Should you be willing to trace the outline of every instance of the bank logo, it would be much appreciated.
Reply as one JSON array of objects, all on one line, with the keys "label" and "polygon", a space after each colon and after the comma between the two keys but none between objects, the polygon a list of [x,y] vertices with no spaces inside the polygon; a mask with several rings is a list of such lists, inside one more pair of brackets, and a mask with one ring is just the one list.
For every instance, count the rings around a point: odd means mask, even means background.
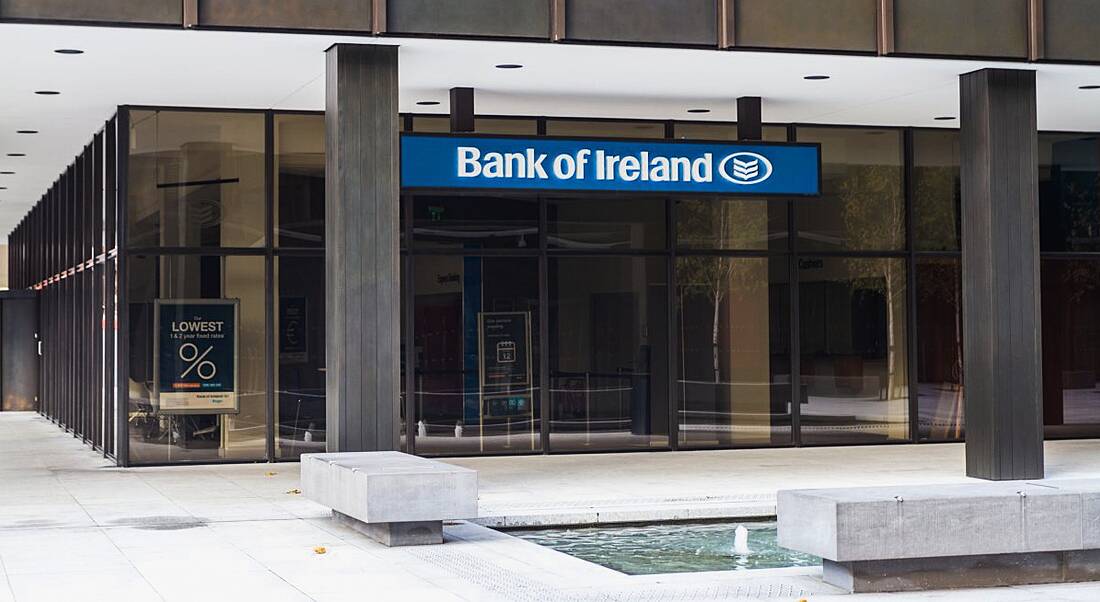
[{"label": "bank logo", "polygon": [[726,156],[719,165],[719,174],[729,182],[740,185],[753,185],[761,183],[770,178],[773,172],[773,166],[767,158],[759,154],[751,152],[739,152]]}]

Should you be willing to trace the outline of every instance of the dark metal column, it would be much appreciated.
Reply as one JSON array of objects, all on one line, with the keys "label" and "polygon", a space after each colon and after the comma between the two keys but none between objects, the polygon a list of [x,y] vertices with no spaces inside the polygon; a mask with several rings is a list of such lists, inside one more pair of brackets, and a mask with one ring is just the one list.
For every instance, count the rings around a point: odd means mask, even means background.
[{"label": "dark metal column", "polygon": [[960,76],[961,104],[962,258],[967,476],[995,480],[1042,478],[1044,472],[1041,388],[1041,367],[1036,105],[1035,72],[1022,70],[985,69]]},{"label": "dark metal column", "polygon": [[763,141],[761,97],[739,97],[736,102],[737,106],[737,123],[738,141]]},{"label": "dark metal column", "polygon": [[329,451],[399,450],[399,356],[399,289],[398,50],[396,46],[336,44],[327,50],[326,103],[326,229],[327,445]]}]

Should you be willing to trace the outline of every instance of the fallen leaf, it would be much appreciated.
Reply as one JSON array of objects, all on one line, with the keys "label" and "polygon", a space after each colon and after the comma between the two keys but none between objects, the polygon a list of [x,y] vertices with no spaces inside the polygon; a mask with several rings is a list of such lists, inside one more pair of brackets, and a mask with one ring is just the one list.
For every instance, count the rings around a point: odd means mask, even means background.
[{"label": "fallen leaf", "polygon": [[266,475],[268,477],[272,477],[277,475],[277,472],[267,472]]},{"label": "fallen leaf", "polygon": [[313,551],[317,554],[324,554],[328,551],[327,550],[324,546],[318,546],[313,548]]},{"label": "fallen leaf", "polygon": [[294,489],[289,490],[285,493],[293,495],[297,495],[302,493],[300,489],[294,488],[296,489]]}]

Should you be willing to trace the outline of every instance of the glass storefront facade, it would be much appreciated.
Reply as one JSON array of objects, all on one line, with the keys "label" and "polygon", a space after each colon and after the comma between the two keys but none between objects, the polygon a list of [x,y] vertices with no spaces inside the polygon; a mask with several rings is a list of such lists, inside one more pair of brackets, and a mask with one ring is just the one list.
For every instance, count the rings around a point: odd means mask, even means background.
[{"label": "glass storefront facade", "polygon": [[[324,115],[239,111],[232,112],[135,109],[127,112],[130,133],[126,196],[127,236],[123,245],[128,259],[125,295],[128,309],[128,406],[129,462],[135,464],[296,459],[301,453],[325,450],[324,237]],[[238,301],[236,381],[238,411],[231,413],[173,413],[160,410],[154,401],[155,301],[228,299]]]},{"label": "glass storefront facade", "polygon": [[[689,195],[408,191],[401,196],[402,448],[422,456],[725,448],[960,440],[965,436],[962,349],[959,142],[956,130],[771,125],[763,128],[766,141],[815,141],[823,146],[823,196],[819,199],[693,197]],[[119,385],[129,464],[279,460],[325,449],[325,178],[323,114],[131,108],[119,112],[119,294]],[[1100,144],[1092,134],[1041,134],[1040,197],[1042,260],[1044,403],[1048,437],[1100,435],[1100,364],[1091,327],[1100,317]],[[163,413],[154,403],[155,302],[220,300],[237,302],[237,405],[234,412]],[[734,124],[499,117],[476,120],[477,133],[720,140],[736,139]],[[403,118],[405,131],[446,132],[447,117],[417,115]],[[500,345],[501,331],[519,344]]]},{"label": "glass storefront facade", "polygon": [[[819,142],[823,148],[824,197],[810,200],[727,198],[621,194],[407,194],[401,199],[406,220],[403,249],[414,307],[412,328],[403,334],[415,369],[407,377],[410,448],[417,454],[522,453],[688,449],[961,440],[962,397],[958,310],[958,135],[900,129],[767,126],[766,140]],[[479,371],[489,350],[480,339],[479,320],[494,312],[519,312],[530,327],[530,388],[515,389],[514,416],[495,416],[494,391]],[[729,140],[737,136],[733,124],[546,120],[542,128],[548,135]],[[445,118],[417,117],[406,122],[412,131],[446,131]],[[923,219],[918,233],[911,231],[918,190]],[[509,133],[487,124],[478,123],[479,134]],[[929,164],[929,176],[913,163],[918,156]]]}]

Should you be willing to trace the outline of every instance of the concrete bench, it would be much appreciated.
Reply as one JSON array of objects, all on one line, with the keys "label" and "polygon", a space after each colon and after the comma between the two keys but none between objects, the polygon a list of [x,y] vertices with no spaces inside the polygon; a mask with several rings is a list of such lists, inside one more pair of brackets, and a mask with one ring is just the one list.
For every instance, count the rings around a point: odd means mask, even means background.
[{"label": "concrete bench", "polygon": [[301,456],[301,489],[307,498],[332,509],[335,518],[387,546],[442,544],[442,521],[447,520],[476,518],[478,511],[478,491],[476,471],[398,452],[305,454]]},{"label": "concrete bench", "polygon": [[852,592],[878,592],[1100,580],[1100,480],[1069,480],[1065,481],[1005,482],[941,485],[779,491],[777,503],[779,545],[822,557],[824,581]]}]

